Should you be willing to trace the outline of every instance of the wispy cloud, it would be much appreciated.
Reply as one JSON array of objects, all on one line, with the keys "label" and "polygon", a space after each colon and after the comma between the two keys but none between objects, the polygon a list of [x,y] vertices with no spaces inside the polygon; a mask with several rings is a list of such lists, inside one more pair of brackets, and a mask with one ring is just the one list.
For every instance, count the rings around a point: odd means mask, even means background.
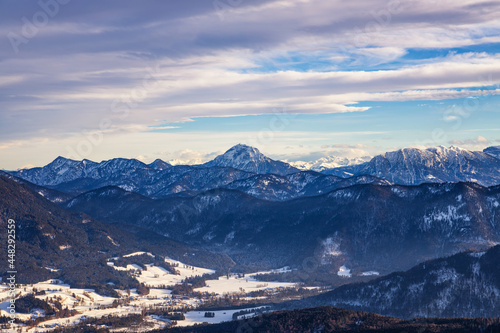
[{"label": "wispy cloud", "polygon": [[[18,140],[31,140],[34,145],[40,137],[71,140],[85,132],[99,130],[103,120],[113,123],[107,137],[141,133],[166,123],[173,123],[201,117],[219,117],[272,114],[274,107],[286,105],[289,114],[372,113],[370,102],[395,102],[450,99],[498,95],[500,79],[500,5],[495,2],[433,0],[409,1],[360,0],[356,2],[308,0],[266,0],[244,1],[221,10],[214,7],[211,1],[194,0],[189,2],[157,1],[145,4],[130,0],[105,2],[91,0],[83,2],[72,1],[58,9],[46,24],[36,26],[37,34],[25,36],[35,14],[44,10],[36,1],[0,2],[0,64],[0,147],[5,147]],[[25,38],[15,53],[12,34]]]}]

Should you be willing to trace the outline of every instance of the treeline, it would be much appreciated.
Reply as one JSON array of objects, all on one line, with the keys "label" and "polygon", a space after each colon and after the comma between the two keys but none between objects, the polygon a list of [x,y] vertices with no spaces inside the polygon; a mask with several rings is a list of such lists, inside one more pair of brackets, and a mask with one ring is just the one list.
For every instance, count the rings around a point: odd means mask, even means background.
[{"label": "treeline", "polygon": [[171,289],[173,295],[191,295],[189,296],[195,295],[202,296],[202,294],[198,292],[194,292],[194,289],[199,288],[206,287],[206,280],[211,280],[218,279],[223,274],[218,273],[212,274],[208,274],[199,275],[185,278],[181,284],[174,285],[165,287],[168,289]]},{"label": "treeline", "polygon": [[35,326],[42,322],[58,318],[65,318],[73,316],[79,313],[79,312],[73,309],[70,310],[68,307],[63,307],[61,302],[62,300],[60,296],[58,297],[46,298],[46,300],[36,298],[34,294],[28,294],[16,300],[16,311],[19,313],[23,313],[27,314],[31,313],[35,310],[39,310],[43,311],[43,315],[39,317],[31,319],[25,322],[26,325],[31,326]]},{"label": "treeline", "polygon": [[180,312],[173,312],[167,309],[158,308],[155,308],[151,309],[146,309],[142,311],[142,316],[156,315],[166,319],[178,321],[185,320],[185,316],[184,313]]},{"label": "treeline", "polygon": [[61,328],[57,328],[51,331],[53,333],[107,333],[111,332],[111,329],[124,328],[126,327],[129,328],[138,326],[144,323],[144,317],[139,314],[133,314],[121,317],[117,316],[109,315],[105,317],[99,318],[88,318],[81,322],[77,325],[69,327]]},{"label": "treeline", "polygon": [[251,332],[256,333],[263,332],[296,332],[311,333],[320,331],[324,333],[341,332],[378,333],[386,332],[391,333],[421,333],[428,332],[439,333],[466,332],[473,333],[496,332],[500,332],[500,319],[482,318],[421,319],[405,320],[357,311],[353,311],[330,307],[320,307],[316,308],[288,311],[283,311],[266,314],[253,318],[213,325],[200,325],[189,327],[176,327],[155,331],[159,332],[186,333],[214,333]]},{"label": "treeline", "polygon": [[239,320],[237,319],[241,316],[246,316],[251,314],[254,315],[259,315],[264,313],[268,311],[269,309],[269,307],[263,307],[259,308],[246,310],[243,310],[233,313],[232,318],[234,320]]},{"label": "treeline", "polygon": [[157,256],[153,257],[145,253],[139,255],[127,257],[121,257],[117,260],[113,260],[114,266],[122,267],[126,268],[128,264],[129,265],[135,264],[139,266],[143,269],[146,269],[146,265],[151,265],[151,264],[155,266],[160,267],[166,270],[171,274],[179,275],[180,274],[176,269],[178,266],[178,264],[171,264],[165,261],[165,258],[161,256]]}]

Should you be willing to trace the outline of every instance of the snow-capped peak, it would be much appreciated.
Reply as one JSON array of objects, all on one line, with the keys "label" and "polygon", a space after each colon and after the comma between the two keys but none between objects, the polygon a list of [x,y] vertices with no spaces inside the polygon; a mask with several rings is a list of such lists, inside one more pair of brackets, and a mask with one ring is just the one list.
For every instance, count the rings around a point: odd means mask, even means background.
[{"label": "snow-capped peak", "polygon": [[230,167],[250,172],[258,173],[262,174],[271,173],[283,175],[298,172],[299,170],[284,162],[272,160],[264,155],[256,148],[242,144],[235,145],[223,154],[218,156],[213,160],[204,164],[204,166],[211,167],[215,166]]},{"label": "snow-capped peak", "polygon": [[227,150],[224,154],[217,157],[217,158],[229,160],[230,159],[237,162],[241,162],[243,159],[260,160],[267,158],[256,148],[242,144],[239,144]]}]

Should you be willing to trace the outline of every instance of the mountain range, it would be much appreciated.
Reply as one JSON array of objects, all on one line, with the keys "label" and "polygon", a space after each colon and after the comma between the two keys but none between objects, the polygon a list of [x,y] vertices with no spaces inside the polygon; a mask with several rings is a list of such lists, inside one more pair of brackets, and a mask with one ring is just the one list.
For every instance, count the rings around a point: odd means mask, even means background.
[{"label": "mountain range", "polygon": [[152,198],[162,198],[170,196],[192,196],[211,189],[222,188],[238,190],[262,199],[282,201],[304,196],[310,196],[325,193],[334,189],[360,183],[390,183],[375,177],[353,177],[349,179],[308,171],[301,172],[283,162],[274,161],[261,154],[257,149],[242,145],[237,145],[207,164],[195,166],[172,166],[165,162],[158,160],[148,165],[134,159],[129,160],[118,158],[98,163],[86,160],[76,161],[59,157],[45,167],[20,170],[9,174],[33,184],[74,196],[92,190],[108,186],[114,186]]},{"label": "mountain range", "polygon": [[[360,176],[371,176],[401,185],[418,185],[423,183],[474,182],[484,186],[500,185],[500,147],[490,147],[481,152],[467,150],[456,147],[440,147],[425,149],[407,148],[379,155],[364,163],[329,169],[320,167],[321,173],[311,172],[297,176],[291,176],[302,171],[286,163],[272,160],[261,153],[255,148],[239,144],[213,160],[202,165],[188,166],[184,165],[174,166],[158,159],[149,165],[134,159],[124,159],[118,158],[98,163],[87,160],[77,161],[59,157],[44,167],[14,171],[9,173],[34,184],[74,195],[105,186],[117,186],[155,199],[172,195],[193,195],[214,188],[227,188],[240,190],[260,198],[279,200],[289,200],[305,195],[321,194],[333,189],[330,183],[338,183],[341,179],[323,177],[321,181],[317,181],[321,174],[345,178]],[[269,193],[259,196],[260,190],[248,191],[249,183],[262,184],[271,184]],[[302,190],[313,185],[308,183],[296,184],[296,179],[309,179],[313,182],[326,184],[324,188],[320,188],[316,191]],[[269,195],[270,192],[278,193],[284,191],[282,195]],[[269,175],[279,176],[270,180]]]},{"label": "mountain range", "polygon": [[[47,166],[10,172],[10,176],[23,181],[34,190],[51,198],[65,208],[86,213],[101,221],[134,225],[207,250],[226,253],[242,264],[279,265],[299,265],[304,258],[312,257],[319,262],[331,264],[334,270],[347,263],[354,271],[363,269],[387,272],[396,269],[406,269],[419,262],[471,248],[483,248],[500,241],[498,227],[498,187],[487,188],[473,182],[457,183],[474,175],[474,182],[494,184],[499,172],[498,147],[491,147],[482,152],[473,152],[457,148],[404,149],[374,157],[370,162],[323,172],[299,171],[287,164],[267,158],[254,148],[238,144],[205,165],[189,166],[172,166],[160,160],[147,165],[137,160],[115,159],[98,163],[86,160],[74,161],[59,157]],[[425,179],[436,185],[404,186],[398,184],[418,184]]]},{"label": "mountain range", "polygon": [[407,148],[383,154],[376,156],[367,163],[351,166],[337,168],[323,171],[322,173],[336,175],[342,177],[360,175],[370,175],[385,179],[398,184],[411,185],[416,185],[430,182],[434,183],[453,182],[475,182],[484,186],[491,186],[500,184],[500,147],[490,147],[481,152],[465,150],[458,147],[452,147],[448,148],[441,146],[439,147],[425,149]]},{"label": "mountain range", "polygon": [[[101,289],[110,282],[120,287],[137,287],[137,281],[125,274],[109,267],[106,263],[108,258],[140,251],[145,251],[197,264],[211,265],[215,268],[229,267],[235,264],[226,256],[192,248],[150,231],[136,227],[116,226],[101,222],[83,213],[71,212],[51,202],[24,184],[0,175],[0,226],[6,231],[9,218],[14,220],[16,228],[16,263],[19,267],[18,283],[34,283],[54,278],[58,278],[74,286]],[[5,260],[0,263],[0,270],[6,275],[8,262]],[[0,241],[7,245],[7,231],[0,234]],[[188,253],[193,255],[184,256]]]},{"label": "mountain range", "polygon": [[361,157],[355,157],[351,158],[334,156],[329,156],[327,157],[322,157],[316,160],[312,161],[299,161],[289,162],[289,164],[301,170],[310,170],[320,172],[330,169],[360,164],[371,161],[371,157],[367,156]]},{"label": "mountain range", "polygon": [[421,261],[451,254],[470,248],[483,249],[500,242],[500,187],[486,188],[473,183],[456,183],[452,184],[426,184],[414,186],[363,184],[338,189],[322,195],[280,202],[258,199],[238,191],[223,189],[210,190],[192,197],[173,197],[162,199],[152,199],[114,187],[108,187],[84,193],[63,204],[65,208],[86,213],[97,219],[111,223],[125,223],[139,226],[207,250],[226,253],[239,263],[249,265],[264,265],[275,267],[287,265],[298,266],[307,258],[313,258],[317,263],[330,266],[335,275],[341,265],[346,265],[356,274],[372,270],[384,273],[408,268]]},{"label": "mountain range", "polygon": [[484,316],[498,313],[497,303],[499,292],[495,262],[500,242],[500,147],[490,147],[481,152],[468,151],[457,147],[420,149],[408,148],[379,155],[367,162],[322,171],[300,170],[286,163],[270,159],[251,146],[238,145],[203,165],[171,165],[161,160],[148,164],[134,159],[118,158],[98,163],[87,160],[77,161],[59,157],[44,167],[0,173],[0,216],[3,226],[10,217],[18,220],[20,257],[31,273],[24,276],[25,282],[56,277],[80,286],[102,288],[111,282],[119,286],[137,286],[137,281],[107,267],[105,259],[125,252],[146,251],[201,266],[225,269],[232,267],[240,270],[291,267],[293,275],[319,276],[333,286],[348,284],[331,292],[306,301],[300,307],[330,305],[407,318],[417,316]]}]

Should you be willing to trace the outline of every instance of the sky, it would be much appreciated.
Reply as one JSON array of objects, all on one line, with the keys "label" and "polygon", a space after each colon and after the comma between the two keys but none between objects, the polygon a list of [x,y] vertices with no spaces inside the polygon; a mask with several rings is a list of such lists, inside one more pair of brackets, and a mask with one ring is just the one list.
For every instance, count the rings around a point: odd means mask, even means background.
[{"label": "sky", "polygon": [[312,161],[327,156],[352,157],[369,156],[406,147],[458,146],[477,151],[500,143],[500,1],[444,0],[328,0],[195,0],[185,1],[163,0],[136,1],[128,0],[1,0],[0,5],[0,169],[14,170],[19,168],[45,165],[58,156],[99,161],[117,157],[136,158],[148,162],[158,158],[175,163],[199,163],[209,160],[238,143],[252,145],[270,157],[288,161]]}]

